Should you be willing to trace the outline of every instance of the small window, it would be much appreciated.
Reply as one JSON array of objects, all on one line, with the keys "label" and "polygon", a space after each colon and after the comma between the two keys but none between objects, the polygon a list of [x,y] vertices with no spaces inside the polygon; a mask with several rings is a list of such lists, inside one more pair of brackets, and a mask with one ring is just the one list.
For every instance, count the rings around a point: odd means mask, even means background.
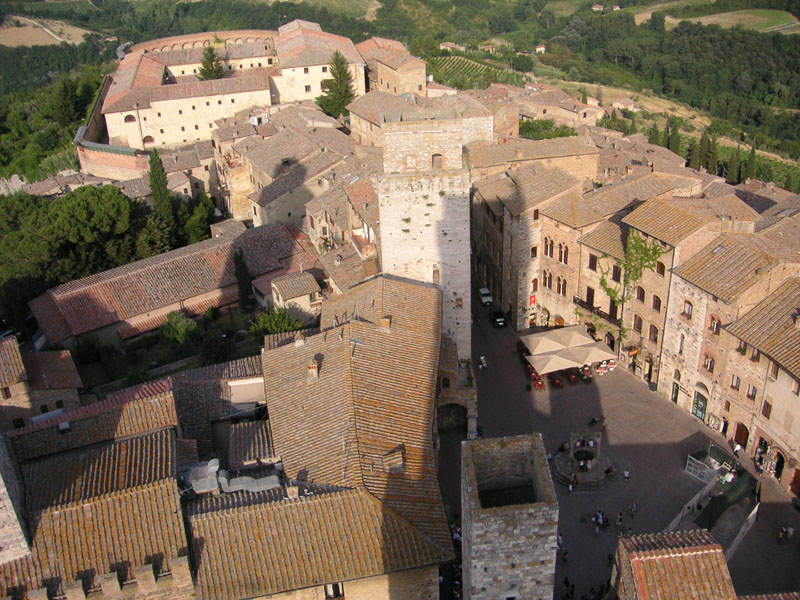
[{"label": "small window", "polygon": [[210,102],[208,101],[205,102],[206,106],[210,106]]},{"label": "small window", "polygon": [[721,321],[716,317],[712,316],[711,319],[710,325],[710,329],[714,335],[719,335],[720,330],[721,326]]},{"label": "small window", "polygon": [[665,276],[665,266],[662,262],[658,261],[656,267],[656,273],[661,276]]},{"label": "small window", "polygon": [[709,372],[713,372],[715,363],[714,359],[706,355],[704,359],[704,368]]},{"label": "small window", "polygon": [[304,69],[304,74],[308,74],[309,73],[309,69],[310,68],[306,67]]},{"label": "small window", "polygon": [[673,376],[676,381],[680,381],[681,379],[681,374],[679,370],[675,368]]},{"label": "small window", "polygon": [[536,258],[538,254],[538,249],[536,246],[532,246],[530,250],[530,257],[532,258]]},{"label": "small window", "polygon": [[312,86],[308,85],[303,86],[305,87],[305,92],[309,92],[311,91],[311,87]]},{"label": "small window", "polygon": [[218,105],[221,105],[222,104],[222,100],[218,100]]},{"label": "small window", "polygon": [[616,282],[620,282],[621,280],[621,269],[618,265],[614,265],[612,268],[612,280]]},{"label": "small window", "polygon": [[588,268],[593,271],[597,271],[597,267],[598,257],[595,255],[590,253],[589,256]]},{"label": "small window", "polygon": [[160,112],[158,112],[157,115],[157,117],[161,117],[162,116]]},{"label": "small window", "polygon": [[23,427],[24,427],[24,419],[22,418],[17,418],[19,419],[14,419],[12,423],[15,429],[19,429]]},{"label": "small window", "polygon": [[649,337],[650,341],[657,343],[658,341],[658,332],[659,334],[658,328],[654,325],[651,324],[649,330]]},{"label": "small window", "polygon": [[643,324],[642,318],[638,315],[634,315],[633,326],[633,328],[636,332],[641,333]]},{"label": "small window", "polygon": [[654,294],[652,301],[652,307],[656,312],[660,312],[661,308],[661,300],[659,296],[655,295]]},{"label": "small window", "polygon": [[332,584],[325,584],[325,596],[326,600],[336,599],[340,598],[344,598],[344,589],[342,583],[334,583]]},{"label": "small window", "polygon": [[455,307],[458,308],[462,308],[463,306],[463,300],[461,297],[457,297],[455,300]]},{"label": "small window", "polygon": [[638,285],[636,292],[636,297],[638,301],[643,302],[645,301],[645,291],[643,287],[639,286]]},{"label": "small window", "polygon": [[440,283],[440,271],[438,268],[434,268],[432,273],[432,277],[433,283],[437,284]]},{"label": "small window", "polygon": [[729,401],[725,401],[724,406],[724,411],[726,412],[730,412],[731,409],[731,405]]},{"label": "small window", "polygon": [[48,406],[45,404],[44,404],[40,406],[40,411],[42,414],[46,414],[49,410]]},{"label": "small window", "polygon": [[4,399],[9,399],[11,396],[10,388],[8,387],[3,387],[0,391],[1,391],[3,400]]},{"label": "small window", "polygon": [[736,390],[740,390],[741,381],[739,376],[735,374],[733,374],[731,380],[730,387]]},{"label": "small window", "polygon": [[183,126],[181,126],[181,131],[185,131],[185,127]]},{"label": "small window", "polygon": [[178,111],[179,115],[182,115],[182,109],[179,109]]},{"label": "small window", "polygon": [[194,105],[191,106],[192,110],[196,110],[196,106]]},{"label": "small window", "polygon": [[539,210],[537,209],[535,209],[533,213],[533,220],[538,220],[539,218]]},{"label": "small window", "polygon": [[197,131],[199,129],[199,125],[195,124],[195,126],[194,126]]},{"label": "small window", "polygon": [[692,318],[693,311],[693,307],[692,303],[687,300],[688,301],[684,301],[682,316],[688,319]]},{"label": "small window", "polygon": [[736,350],[742,355],[746,354],[747,349],[747,345],[746,342],[740,340],[739,342]]},{"label": "small window", "polygon": [[160,129],[160,133],[162,134],[164,133],[164,129]]},{"label": "small window", "polygon": [[531,286],[531,293],[536,293],[538,290],[538,278],[534,278],[532,281]]},{"label": "small window", "polygon": [[773,380],[777,378],[779,370],[779,367],[777,363],[773,362],[772,361],[770,368],[770,376]]},{"label": "small window", "polygon": [[134,115],[126,115],[124,119],[125,124],[126,123],[131,123],[136,121],[134,120],[136,120]]},{"label": "small window", "polygon": [[323,73],[327,73],[328,71],[328,67],[326,66],[322,66],[322,71]]},{"label": "small window", "polygon": [[771,414],[771,403],[765,401],[762,407],[762,411],[761,412],[763,416],[767,419],[769,419]]},{"label": "small window", "polygon": [[796,395],[800,395],[800,380],[793,380],[792,385],[792,393]]},{"label": "small window", "polygon": [[61,400],[57,400],[55,404],[57,409],[60,409],[64,407],[64,402]]},{"label": "small window", "polygon": [[754,349],[751,355],[750,360],[753,362],[759,362],[761,353],[758,350]]}]

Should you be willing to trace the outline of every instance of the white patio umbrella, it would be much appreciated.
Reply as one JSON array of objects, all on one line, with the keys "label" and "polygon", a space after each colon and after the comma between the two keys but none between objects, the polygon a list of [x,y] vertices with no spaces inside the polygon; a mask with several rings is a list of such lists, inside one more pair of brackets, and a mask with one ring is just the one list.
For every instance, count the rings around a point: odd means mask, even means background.
[{"label": "white patio umbrella", "polygon": [[577,361],[581,361],[581,364],[587,364],[615,358],[615,354],[610,349],[607,345],[602,342],[594,342],[590,345],[573,347],[569,349]]},{"label": "white patio umbrella", "polygon": [[569,349],[563,349],[559,351],[531,356],[526,357],[540,375],[567,368],[581,366],[583,363],[577,361]]}]

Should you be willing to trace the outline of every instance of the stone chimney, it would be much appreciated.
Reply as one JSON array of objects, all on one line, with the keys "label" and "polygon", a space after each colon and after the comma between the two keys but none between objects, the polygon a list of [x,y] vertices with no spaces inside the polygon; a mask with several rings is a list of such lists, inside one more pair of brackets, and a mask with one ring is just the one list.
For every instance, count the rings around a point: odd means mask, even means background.
[{"label": "stone chimney", "polygon": [[384,316],[380,318],[380,327],[383,329],[387,330],[391,330],[391,320],[392,320],[391,316]]},{"label": "stone chimney", "polygon": [[299,488],[296,486],[287,486],[286,488],[287,498],[290,499],[298,499],[299,497]]},{"label": "stone chimney", "polygon": [[308,380],[319,379],[319,363],[318,359],[313,359],[308,366]]},{"label": "stone chimney", "polygon": [[305,342],[305,334],[301,331],[299,331],[295,334],[294,339],[294,343],[296,347],[304,346]]}]

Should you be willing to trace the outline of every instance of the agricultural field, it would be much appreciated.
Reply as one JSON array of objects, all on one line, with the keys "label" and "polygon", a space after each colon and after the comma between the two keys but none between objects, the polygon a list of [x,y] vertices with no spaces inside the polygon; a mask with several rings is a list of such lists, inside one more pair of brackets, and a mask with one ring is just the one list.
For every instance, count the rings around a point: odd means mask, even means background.
[{"label": "agricultural field", "polygon": [[431,58],[429,71],[435,75],[436,80],[443,84],[461,89],[467,89],[475,87],[485,87],[489,81],[494,81],[508,83],[514,83],[518,85],[525,85],[525,76],[520,73],[514,73],[500,68],[496,68],[462,56],[447,56]]},{"label": "agricultural field", "polygon": [[499,69],[494,69],[467,58],[460,56],[435,57],[431,61],[439,71],[443,78],[450,80],[460,77],[467,78],[476,79],[483,75],[486,71],[491,70],[499,71]]},{"label": "agricultural field", "polygon": [[582,6],[586,4],[586,1],[576,0],[552,0],[546,4],[545,8],[550,10],[558,16],[569,16],[576,12]]},{"label": "agricultural field", "polygon": [[326,7],[331,14],[341,14],[349,17],[360,18],[374,19],[376,11],[380,6],[379,0],[304,0],[309,4],[313,5],[319,8]]},{"label": "agricultural field", "polygon": [[78,44],[83,41],[84,36],[90,34],[87,30],[72,26],[62,21],[48,20],[35,20],[21,16],[7,15],[0,28],[0,44],[11,47],[24,46],[49,45],[65,42],[72,44]]},{"label": "agricultural field", "polygon": [[[726,28],[740,25],[746,28],[765,33],[774,33],[793,34],[800,33],[800,24],[797,19],[787,12],[778,10],[762,9],[749,9],[740,11],[726,12],[687,20],[706,25],[714,24]],[[665,21],[668,28],[676,26],[681,19],[668,16]]]}]

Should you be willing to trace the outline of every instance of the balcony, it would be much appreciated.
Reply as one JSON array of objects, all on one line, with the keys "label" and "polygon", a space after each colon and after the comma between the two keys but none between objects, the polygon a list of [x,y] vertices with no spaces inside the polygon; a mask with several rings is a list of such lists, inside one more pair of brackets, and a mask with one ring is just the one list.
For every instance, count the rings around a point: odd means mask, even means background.
[{"label": "balcony", "polygon": [[576,296],[573,299],[573,303],[590,312],[598,316],[609,323],[617,327],[621,327],[622,323],[621,319],[611,317],[610,314],[602,310],[598,307],[594,307],[584,300]]}]

